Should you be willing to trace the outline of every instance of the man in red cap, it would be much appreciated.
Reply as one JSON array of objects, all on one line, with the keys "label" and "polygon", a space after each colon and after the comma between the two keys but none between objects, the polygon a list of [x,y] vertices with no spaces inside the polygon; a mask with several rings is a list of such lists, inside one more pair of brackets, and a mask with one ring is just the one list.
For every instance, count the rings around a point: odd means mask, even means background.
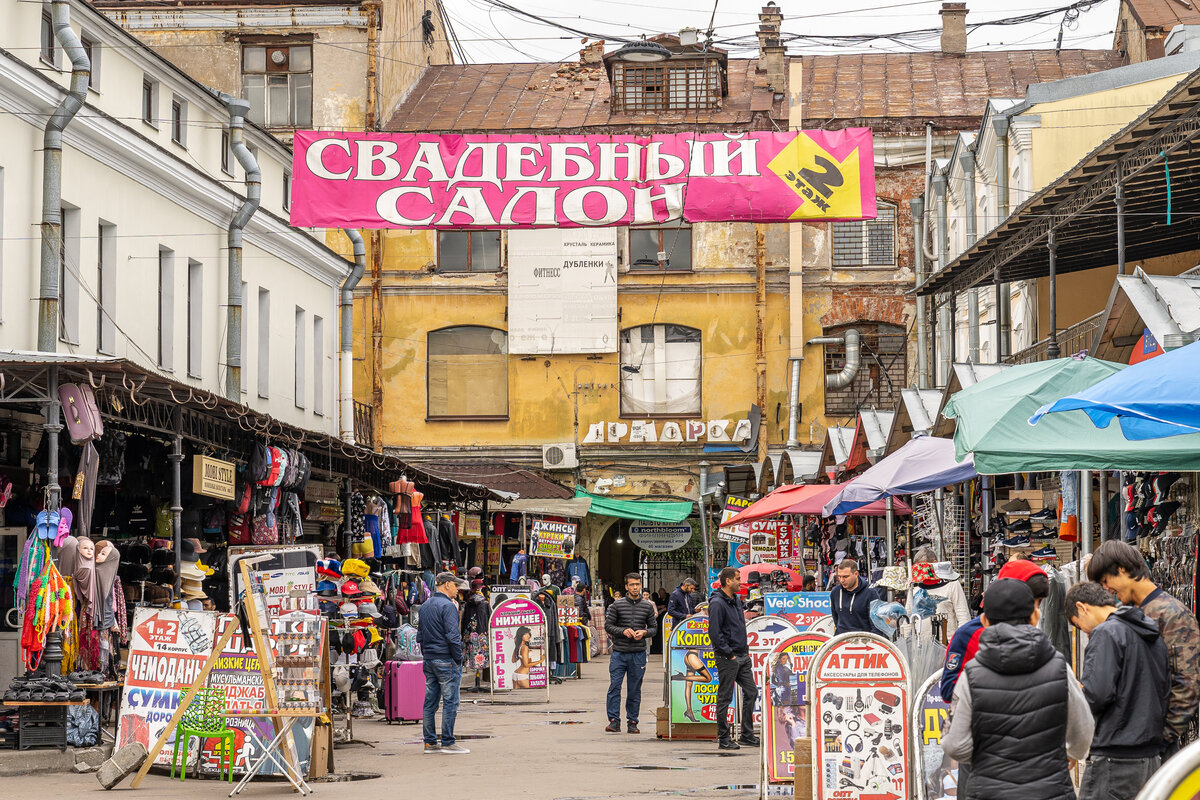
[{"label": "man in red cap", "polygon": [[[976,617],[959,627],[952,637],[947,649],[939,691],[946,702],[950,702],[958,678],[966,664],[974,658],[978,649],[978,642],[984,628],[980,617]],[[1049,582],[1047,576],[1037,564],[1028,560],[1010,560],[1003,565],[996,579],[1013,579],[1026,582],[1035,597],[1035,624],[1040,615],[1040,605],[1049,594]]]}]

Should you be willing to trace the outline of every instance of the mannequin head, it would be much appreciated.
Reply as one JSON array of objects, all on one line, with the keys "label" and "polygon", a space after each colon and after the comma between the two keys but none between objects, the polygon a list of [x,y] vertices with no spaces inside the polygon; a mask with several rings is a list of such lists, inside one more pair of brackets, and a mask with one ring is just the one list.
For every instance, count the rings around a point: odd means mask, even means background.
[{"label": "mannequin head", "polygon": [[91,539],[84,537],[80,537],[78,541],[78,557],[80,561],[90,561],[94,559],[95,555],[95,546]]},{"label": "mannequin head", "polygon": [[102,540],[95,545],[95,559],[97,563],[102,563],[114,552],[115,548],[112,542],[107,540]]}]

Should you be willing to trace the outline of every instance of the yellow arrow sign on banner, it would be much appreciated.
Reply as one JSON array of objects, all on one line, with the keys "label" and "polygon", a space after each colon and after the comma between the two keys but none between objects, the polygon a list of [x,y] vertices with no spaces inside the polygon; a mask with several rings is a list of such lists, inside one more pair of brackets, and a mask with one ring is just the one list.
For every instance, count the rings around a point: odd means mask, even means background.
[{"label": "yellow arrow sign on banner", "polygon": [[800,205],[791,215],[791,220],[818,219],[853,219],[862,217],[863,209],[859,159],[860,151],[856,148],[839,161],[833,155],[803,132],[798,132],[794,139],[768,164],[768,168],[795,191],[801,199]]}]

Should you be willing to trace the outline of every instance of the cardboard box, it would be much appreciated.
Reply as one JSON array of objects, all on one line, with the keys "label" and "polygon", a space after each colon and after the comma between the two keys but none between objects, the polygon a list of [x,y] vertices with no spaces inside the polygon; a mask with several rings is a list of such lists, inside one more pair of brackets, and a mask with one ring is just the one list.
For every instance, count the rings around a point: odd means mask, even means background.
[{"label": "cardboard box", "polygon": [[794,759],[795,771],[793,796],[799,799],[813,798],[812,773],[812,738],[801,738],[795,740]]},{"label": "cardboard box", "polygon": [[687,723],[669,726],[669,709],[664,706],[656,709],[656,737],[662,739],[710,741],[715,743],[717,739],[717,727],[715,723]]}]

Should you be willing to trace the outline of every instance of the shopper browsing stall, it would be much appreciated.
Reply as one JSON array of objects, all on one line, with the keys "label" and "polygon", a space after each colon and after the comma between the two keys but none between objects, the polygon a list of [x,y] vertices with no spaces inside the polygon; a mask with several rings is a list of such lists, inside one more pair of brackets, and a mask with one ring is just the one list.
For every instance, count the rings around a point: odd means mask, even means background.
[{"label": "shopper browsing stall", "polygon": [[[719,589],[711,595],[708,611],[709,623],[708,628],[717,666],[719,684],[716,709],[719,748],[725,750],[740,750],[739,744],[758,748],[760,741],[753,731],[753,714],[758,695],[749,652],[744,608],[738,595],[741,585],[741,574],[735,567],[725,567],[718,575]],[[736,686],[742,689],[741,722],[741,734],[738,742],[733,740],[728,721],[728,712]]]},{"label": "shopper browsing stall", "polygon": [[[424,753],[466,754],[469,750],[456,744],[454,726],[459,704],[463,657],[458,611],[455,601],[460,590],[470,589],[466,581],[446,571],[436,576],[436,592],[422,605],[419,618],[418,639],[423,656],[423,666],[426,682],[423,722]],[[440,743],[436,732],[435,719],[439,700],[442,704],[442,726]]]},{"label": "shopper browsing stall", "polygon": [[831,591],[831,609],[835,627],[835,635],[851,632],[873,632],[874,628],[870,616],[870,605],[873,600],[883,600],[879,592],[868,586],[866,581],[861,578],[857,561],[847,558],[840,562],[836,570],[837,585]]}]

